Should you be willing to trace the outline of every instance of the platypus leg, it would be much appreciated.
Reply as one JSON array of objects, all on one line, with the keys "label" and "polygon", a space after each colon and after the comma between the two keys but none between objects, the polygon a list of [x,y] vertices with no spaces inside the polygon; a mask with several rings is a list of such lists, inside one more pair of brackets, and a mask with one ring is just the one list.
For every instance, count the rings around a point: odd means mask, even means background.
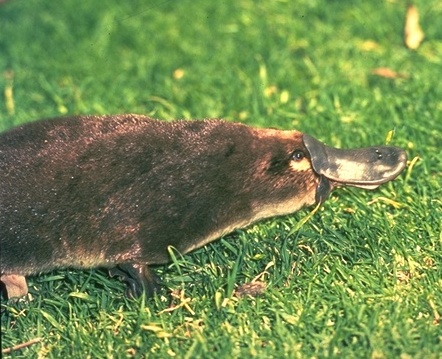
[{"label": "platypus leg", "polygon": [[4,283],[6,290],[8,299],[15,298],[23,297],[28,293],[28,289],[25,277],[24,276],[12,274],[8,275],[0,275],[0,281]]},{"label": "platypus leg", "polygon": [[153,297],[161,288],[160,283],[161,283],[160,279],[147,265],[141,264],[134,264],[124,263],[126,264],[121,264],[116,267],[109,269],[109,273],[112,277],[117,276],[124,282],[127,284],[126,296],[131,297],[140,297],[144,291],[147,297]]}]

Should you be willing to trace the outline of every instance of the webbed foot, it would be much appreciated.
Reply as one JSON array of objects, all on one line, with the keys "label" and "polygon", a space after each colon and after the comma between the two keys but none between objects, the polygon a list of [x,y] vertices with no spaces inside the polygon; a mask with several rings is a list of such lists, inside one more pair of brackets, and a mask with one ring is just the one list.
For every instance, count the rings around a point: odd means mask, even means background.
[{"label": "webbed foot", "polygon": [[121,264],[108,270],[111,277],[117,276],[127,285],[126,296],[134,298],[141,296],[144,292],[147,297],[152,297],[161,290],[161,280],[146,264],[132,264],[127,263]]}]

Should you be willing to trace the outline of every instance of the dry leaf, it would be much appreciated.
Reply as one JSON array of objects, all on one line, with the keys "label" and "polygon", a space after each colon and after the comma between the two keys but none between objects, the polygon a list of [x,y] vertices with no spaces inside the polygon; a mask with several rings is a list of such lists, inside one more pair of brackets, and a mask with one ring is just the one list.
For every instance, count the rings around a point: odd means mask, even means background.
[{"label": "dry leaf", "polygon": [[416,6],[410,5],[407,10],[405,23],[404,34],[404,40],[406,47],[410,49],[415,50],[419,47],[424,38],[424,33],[421,28],[419,24],[419,14]]},{"label": "dry leaf", "polygon": [[179,80],[184,77],[185,73],[183,69],[179,68],[175,70],[174,70],[173,74],[173,78],[177,80]]},{"label": "dry leaf", "polygon": [[372,74],[382,77],[391,79],[404,78],[408,78],[408,75],[401,73],[396,72],[389,68],[384,67],[380,67],[373,70],[372,69]]},{"label": "dry leaf", "polygon": [[369,40],[367,40],[358,45],[364,51],[379,51],[381,50],[381,46],[377,43],[375,41]]},{"label": "dry leaf", "polygon": [[258,282],[246,283],[245,283],[239,286],[234,293],[236,297],[244,297],[248,295],[255,297],[263,293],[266,288],[266,284],[263,282],[256,281]]}]

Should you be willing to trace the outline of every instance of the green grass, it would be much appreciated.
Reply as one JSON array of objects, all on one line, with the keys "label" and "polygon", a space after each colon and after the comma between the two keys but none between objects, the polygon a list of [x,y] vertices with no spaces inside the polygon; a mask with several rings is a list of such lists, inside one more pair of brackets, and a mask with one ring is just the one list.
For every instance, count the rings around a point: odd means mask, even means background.
[{"label": "green grass", "polygon": [[[345,189],[335,191],[319,211],[298,230],[294,230],[310,210],[259,223],[176,260],[173,264],[157,268],[169,289],[182,293],[182,298],[158,297],[153,300],[125,300],[123,285],[100,270],[82,271],[66,270],[29,278],[31,301],[2,305],[1,324],[3,349],[41,336],[43,341],[4,357],[19,358],[121,358],[130,357],[225,358],[253,356],[263,358],[442,358],[442,159],[442,51],[441,2],[417,0],[426,40],[415,53],[403,47],[402,36],[405,1],[262,1],[244,0],[208,1],[140,1],[11,0],[0,6],[0,130],[39,118],[82,113],[144,113],[161,119],[220,117],[253,125],[302,130],[334,146],[351,147],[383,143],[391,129],[395,131],[391,144],[405,148],[414,164],[399,179],[373,192]],[[260,296],[238,298],[231,294],[236,287],[257,278],[268,286]],[[408,78],[386,79],[372,75],[373,68],[386,67],[405,74]]]}]

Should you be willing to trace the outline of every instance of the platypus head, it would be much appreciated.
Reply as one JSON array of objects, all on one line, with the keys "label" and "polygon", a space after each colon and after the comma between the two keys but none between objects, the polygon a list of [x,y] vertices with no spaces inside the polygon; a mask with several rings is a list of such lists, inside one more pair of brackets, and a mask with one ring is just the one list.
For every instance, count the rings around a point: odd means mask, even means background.
[{"label": "platypus head", "polygon": [[392,180],[398,176],[405,167],[407,158],[405,151],[399,148],[391,146],[380,146],[351,149],[340,149],[329,147],[317,140],[307,134],[303,134],[303,142],[308,152],[313,170],[319,177],[319,182],[316,189],[316,202],[321,203],[326,199],[333,188],[345,185],[369,189],[375,189],[380,185]]}]

